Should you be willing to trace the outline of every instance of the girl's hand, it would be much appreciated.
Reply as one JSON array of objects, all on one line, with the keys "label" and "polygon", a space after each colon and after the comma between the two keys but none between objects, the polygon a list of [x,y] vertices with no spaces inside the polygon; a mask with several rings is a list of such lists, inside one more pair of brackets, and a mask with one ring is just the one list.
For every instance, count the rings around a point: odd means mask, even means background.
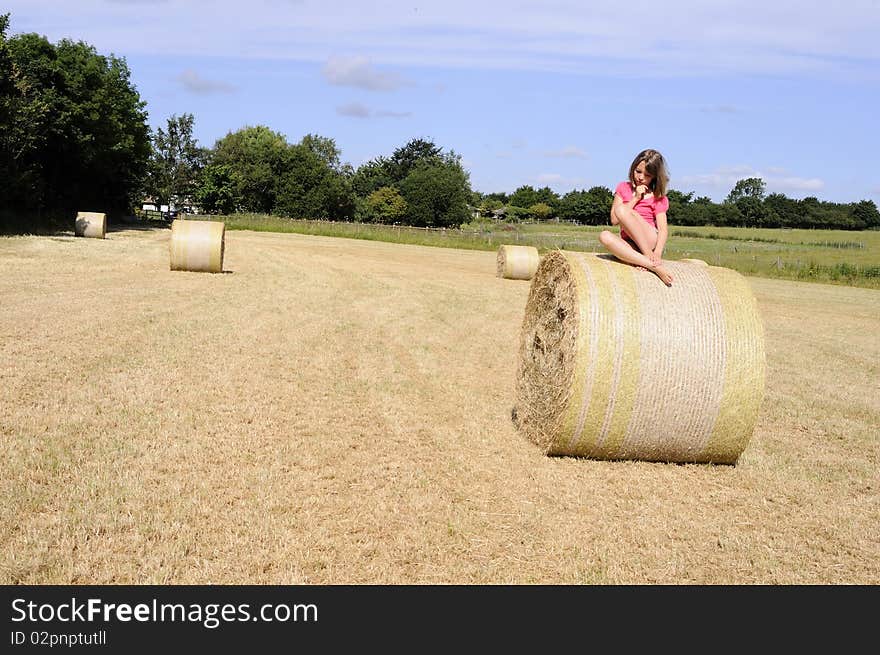
[{"label": "girl's hand", "polygon": [[650,260],[653,267],[659,266],[663,262],[660,254],[654,251],[651,251],[648,256],[649,261]]},{"label": "girl's hand", "polygon": [[642,197],[648,192],[648,188],[645,184],[641,184],[636,186],[635,191],[635,195],[641,197]]}]

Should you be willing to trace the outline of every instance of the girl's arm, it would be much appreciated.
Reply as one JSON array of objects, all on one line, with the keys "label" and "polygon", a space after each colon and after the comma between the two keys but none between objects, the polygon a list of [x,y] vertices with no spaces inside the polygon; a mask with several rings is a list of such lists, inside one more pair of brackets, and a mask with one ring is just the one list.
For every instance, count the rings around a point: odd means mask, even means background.
[{"label": "girl's arm", "polygon": [[[668,237],[668,232],[667,217],[665,212],[662,212],[655,215],[658,231],[657,241],[652,254],[653,254],[652,261],[655,265],[660,263],[665,245]],[[655,257],[657,261],[653,261]]]},{"label": "girl's arm", "polygon": [[624,203],[621,197],[618,193],[614,193],[613,200],[610,212],[611,225],[617,225],[619,221],[616,214],[616,210],[620,207],[624,205]]},{"label": "girl's arm", "polygon": [[613,199],[611,210],[611,225],[617,225],[619,221],[616,215],[616,210],[620,207],[624,207],[631,210],[640,201],[647,191],[647,187],[643,185],[639,185],[635,190],[633,195],[629,201],[624,202],[619,193],[615,192]]}]

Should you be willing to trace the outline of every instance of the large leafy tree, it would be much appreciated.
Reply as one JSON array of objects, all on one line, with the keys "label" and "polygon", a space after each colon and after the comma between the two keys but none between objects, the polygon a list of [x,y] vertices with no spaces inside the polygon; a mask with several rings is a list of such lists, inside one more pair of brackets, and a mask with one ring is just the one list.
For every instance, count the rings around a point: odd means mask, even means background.
[{"label": "large leafy tree", "polygon": [[761,202],[764,198],[766,190],[766,184],[762,178],[754,177],[738,180],[733,188],[724,201],[728,203],[734,203],[744,198],[751,198]]},{"label": "large leafy tree", "polygon": [[152,138],[153,146],[146,188],[147,193],[155,198],[159,204],[189,204],[194,198],[198,184],[201,170],[205,166],[206,151],[198,146],[193,136],[194,118],[192,114],[185,113],[180,116],[174,115],[167,119],[167,129],[158,128]]},{"label": "large leafy tree", "polygon": [[277,201],[279,181],[284,177],[287,153],[289,146],[284,135],[273,131],[263,125],[245,127],[230,133],[216,142],[212,155],[212,164],[222,164],[227,166],[229,172],[236,182],[236,195],[238,208],[244,211],[270,214],[274,209]]},{"label": "large leafy tree", "polygon": [[35,33],[6,37],[10,19],[5,14],[0,21],[0,88],[3,92],[0,107],[5,129],[0,137],[3,147],[0,151],[0,190],[8,207],[42,216],[53,215],[64,217],[74,210],[93,210],[116,214],[129,211],[141,188],[150,151],[149,132],[145,104],[130,81],[130,73],[124,59],[99,54],[88,44],[64,39],[55,45]]},{"label": "large leafy tree", "polygon": [[880,227],[880,212],[874,202],[870,200],[862,200],[857,203],[851,203],[850,206],[854,222],[857,229],[876,228]]},{"label": "large leafy tree", "polygon": [[300,142],[300,144],[315,154],[330,168],[335,171],[341,171],[342,167],[341,160],[341,152],[334,139],[314,134],[307,134]]},{"label": "large leafy tree", "polygon": [[194,193],[194,199],[202,211],[211,214],[231,214],[236,210],[238,199],[237,190],[238,186],[236,176],[227,164],[209,164],[202,169],[197,187]]},{"label": "large leafy tree", "polygon": [[593,225],[606,225],[609,221],[613,193],[605,186],[596,186],[587,191],[580,191],[574,190],[566,194],[558,202],[558,216],[562,219],[582,224]]},{"label": "large leafy tree", "polygon": [[399,222],[405,218],[407,210],[407,205],[404,199],[396,189],[392,187],[382,187],[369,195],[366,199],[364,203],[370,218],[378,222],[390,224]]},{"label": "large leafy tree", "polygon": [[353,193],[359,198],[366,198],[372,193],[384,187],[390,187],[394,185],[396,181],[392,177],[388,159],[381,156],[369,161],[358,167],[351,178],[351,184]]},{"label": "large leafy tree", "polygon": [[39,158],[46,140],[46,124],[48,120],[48,107],[31,90],[31,85],[22,73],[13,56],[11,45],[5,36],[9,26],[9,15],[0,15],[0,127],[0,190],[5,204],[14,210],[39,206],[44,189]]},{"label": "large leafy tree", "polygon": [[787,227],[785,228],[797,227],[801,222],[801,215],[799,210],[797,201],[779,193],[771,193],[764,199],[763,203],[767,211],[767,214],[775,217],[776,224],[775,227]]},{"label": "large leafy tree", "polygon": [[285,153],[281,177],[279,181],[275,212],[282,215],[296,218],[342,220],[349,220],[354,215],[354,199],[345,178],[328,164],[327,160],[306,145],[298,144],[287,148]]},{"label": "large leafy tree", "polygon": [[451,153],[437,161],[424,161],[418,164],[399,185],[401,194],[408,207],[407,214],[410,224],[422,227],[457,227],[469,221],[471,214],[468,204],[471,194],[469,177],[462,167],[457,155]]},{"label": "large leafy tree", "polygon": [[415,167],[421,163],[436,163],[442,160],[442,149],[431,141],[420,138],[415,138],[395,150],[388,161],[388,171],[394,182],[400,182],[406,178]]},{"label": "large leafy tree", "polygon": [[541,201],[541,199],[534,187],[530,185],[522,185],[515,190],[509,197],[509,204],[517,207],[526,208]]}]

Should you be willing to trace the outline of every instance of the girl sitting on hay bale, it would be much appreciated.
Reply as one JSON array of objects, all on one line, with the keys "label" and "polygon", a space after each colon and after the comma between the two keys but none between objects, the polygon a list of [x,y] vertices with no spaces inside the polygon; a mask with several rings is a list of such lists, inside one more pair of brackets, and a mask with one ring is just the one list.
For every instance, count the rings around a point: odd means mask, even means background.
[{"label": "girl sitting on hay bale", "polygon": [[649,270],[657,275],[664,284],[670,287],[674,278],[663,265],[662,254],[668,235],[666,214],[669,204],[666,193],[669,176],[664,158],[657,150],[647,149],[639,153],[631,163],[628,180],[620,183],[616,188],[610,214],[612,225],[620,225],[620,237],[607,230],[600,232],[599,240],[605,248],[619,259],[640,268]]}]

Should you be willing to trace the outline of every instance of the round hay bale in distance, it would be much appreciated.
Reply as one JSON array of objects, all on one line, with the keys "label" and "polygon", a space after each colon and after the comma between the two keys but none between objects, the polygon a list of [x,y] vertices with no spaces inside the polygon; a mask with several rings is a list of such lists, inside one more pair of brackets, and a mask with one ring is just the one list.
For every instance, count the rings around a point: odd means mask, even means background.
[{"label": "round hay bale in distance", "polygon": [[530,280],[534,275],[540,260],[538,249],[532,246],[510,245],[501,245],[497,253],[496,265],[496,276],[507,279]]},{"label": "round hay bale in distance", "polygon": [[87,212],[79,211],[75,219],[75,236],[104,239],[106,232],[106,213],[96,212]]},{"label": "round hay bale in distance", "polygon": [[520,336],[515,408],[517,429],[549,455],[579,456],[600,459],[734,464],[750,440],[763,398],[766,366],[762,326],[756,303],[746,278],[728,268],[666,262],[675,280],[669,289],[653,274],[622,263],[608,255],[555,251],[543,256],[531,285]]},{"label": "round hay bale in distance", "polygon": [[218,221],[205,221],[178,219],[172,221],[170,247],[170,270],[222,273],[225,244],[225,223]]}]

